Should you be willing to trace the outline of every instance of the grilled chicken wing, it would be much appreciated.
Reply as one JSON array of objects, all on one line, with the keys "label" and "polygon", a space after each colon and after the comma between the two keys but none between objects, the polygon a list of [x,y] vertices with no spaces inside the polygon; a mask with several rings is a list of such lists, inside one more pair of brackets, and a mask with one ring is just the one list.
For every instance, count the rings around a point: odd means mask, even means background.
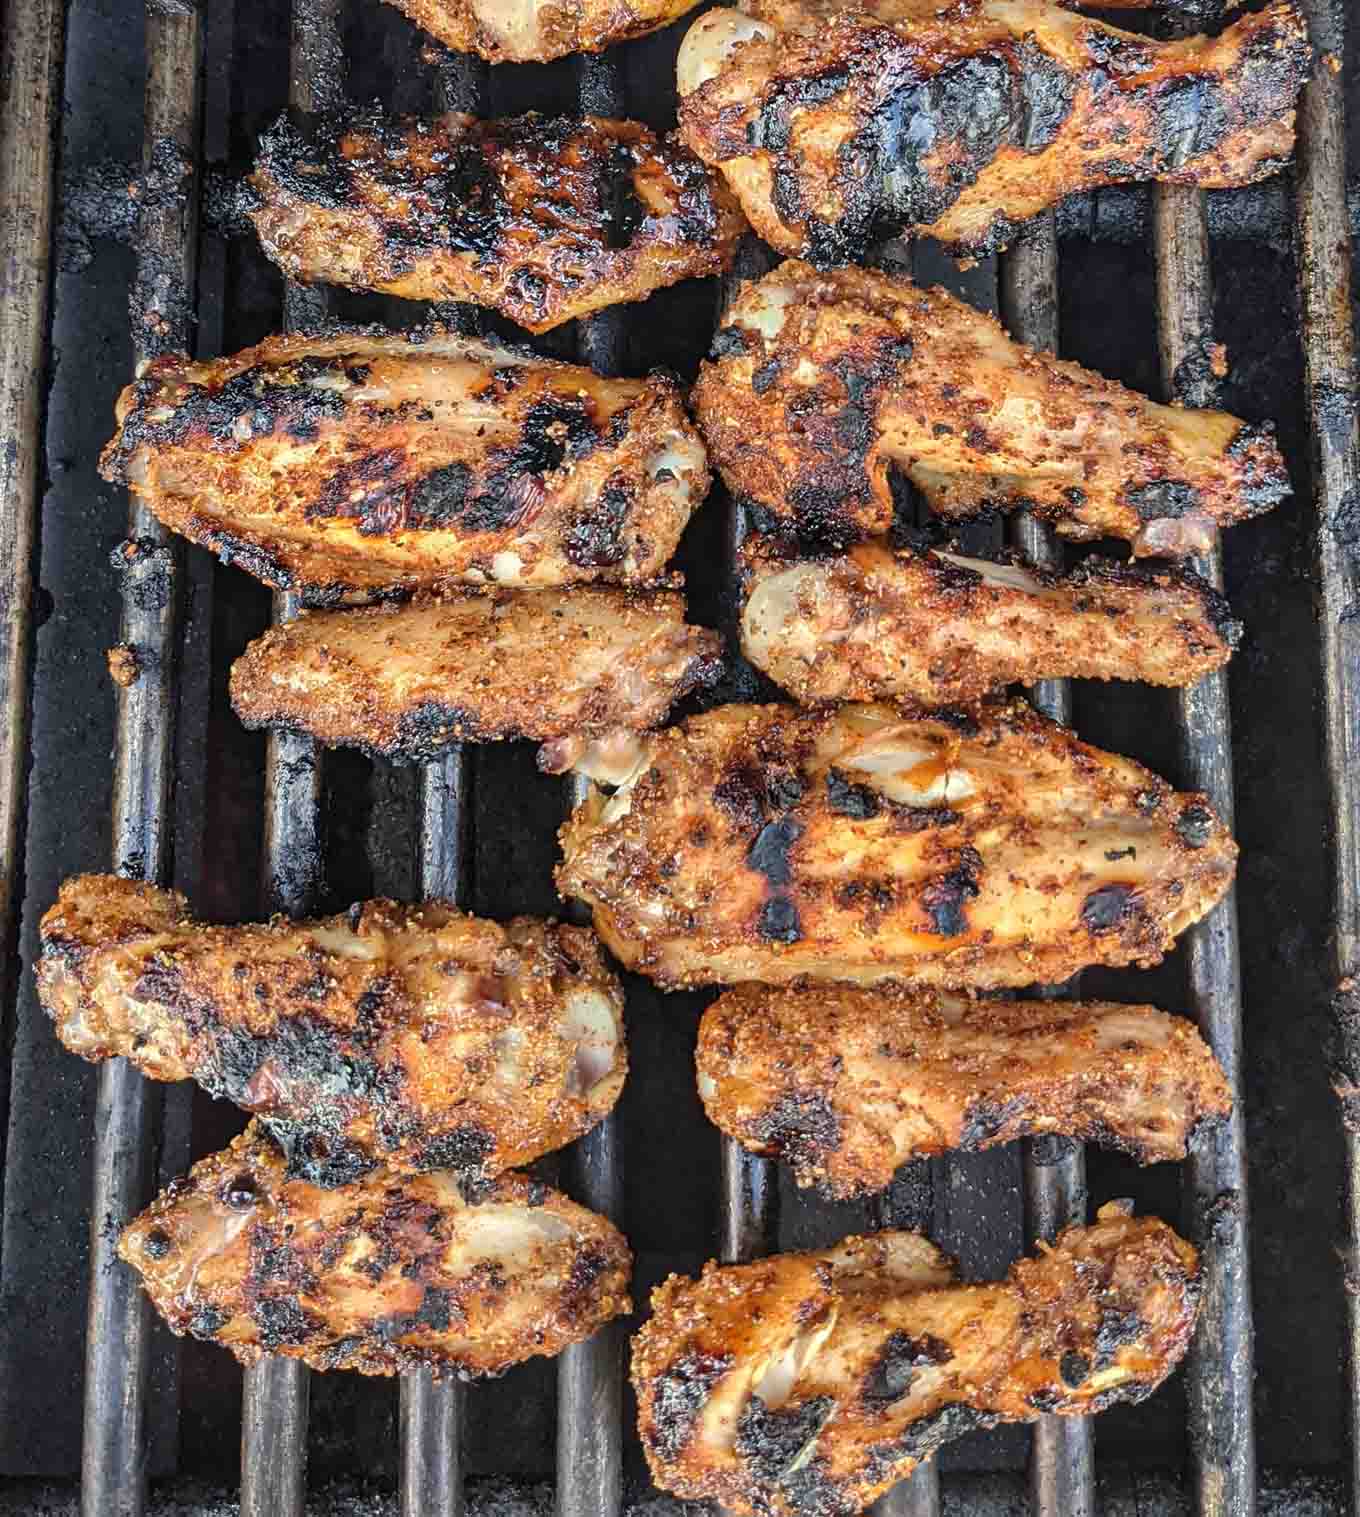
[{"label": "grilled chicken wing", "polygon": [[254,640],[231,670],[231,697],[236,712],[249,727],[279,726],[308,732],[327,744],[358,746],[390,761],[426,763],[457,741],[528,737],[547,742],[539,761],[554,772],[570,767],[587,749],[660,723],[675,700],[716,677],[722,666],[721,636],[684,623],[684,598],[667,592],[638,593],[583,586],[569,590],[420,597],[406,604],[307,612]]},{"label": "grilled chicken wing", "polygon": [[598,52],[611,45],[655,31],[688,12],[699,0],[388,0],[412,20],[451,49],[478,54],[492,63],[548,61],[576,52]]},{"label": "grilled chicken wing", "polygon": [[867,705],[810,713],[783,706],[725,705],[647,738],[635,771],[611,797],[595,787],[563,828],[559,888],[590,903],[597,932],[623,963],[667,985],[815,979],[986,988],[1061,981],[1086,964],[1155,964],[1179,932],[1211,910],[1232,881],[1237,847],[1202,795],[1180,794],[1135,762],[1092,748],[1018,701],[966,711],[914,712]]},{"label": "grilled chicken wing", "polygon": [[1159,685],[1188,685],[1227,662],[1242,633],[1222,597],[1197,575],[1165,568],[1150,570],[1092,558],[1061,578],[1018,560],[992,562],[941,550],[892,549],[882,539],[857,545],[842,556],[788,561],[747,544],[740,643],[746,657],[804,703],[850,700],[905,699],[932,706],[974,700],[1003,685],[1052,678],[1136,679]]},{"label": "grilled chicken wing", "polygon": [[675,382],[658,374],[645,381],[615,379],[436,328],[413,336],[348,330],[325,336],[274,337],[235,356],[199,363],[174,355],[154,360],[119,397],[117,433],[100,460],[105,477],[131,486],[168,526],[276,587],[300,589],[313,601],[463,582],[538,587],[591,579],[646,583],[659,577],[709,483],[704,450],[685,415]]},{"label": "grilled chicken wing", "polygon": [[921,994],[901,995],[839,987],[794,989],[746,985],[729,990],[708,1008],[701,1023],[696,1060],[700,1094],[711,1121],[754,1152],[786,1160],[799,1181],[845,1199],[884,1189],[902,1163],[954,1149],[977,1150],[1039,1134],[1060,1134],[1114,1146],[1144,1163],[1183,1158],[1192,1129],[1203,1119],[1225,1116],[1233,1104],[1224,1075],[1192,1023],[1144,1005],[1054,1001],[973,1001]]},{"label": "grilled chicken wing", "polygon": [[262,1115],[289,1153],[290,1172],[326,1186],[345,1182],[383,1162],[398,1169],[456,1168],[483,1177],[559,1148],[599,1123],[618,1099],[626,1073],[621,991],[589,930],[522,918],[504,926],[470,917],[438,902],[412,907],[376,900],[316,922],[217,928],[193,921],[180,894],[112,876],[76,876],[42,919],[38,990],[65,1047],[91,1061],[122,1055],[156,1080],[195,1079],[213,1094]]},{"label": "grilled chicken wing", "polygon": [[850,1239],[827,1251],[777,1256],[738,1266],[708,1265],[699,1281],[673,1276],[652,1294],[653,1315],[634,1339],[632,1377],[639,1401],[639,1433],[657,1485],[686,1499],[713,1499],[726,1510],[766,1517],[849,1517],[950,1440],[979,1427],[1033,1420],[1043,1413],[1082,1415],[1146,1397],[1166,1378],[1188,1348],[1198,1306],[1198,1260],[1195,1250],[1159,1219],[1134,1219],[1117,1203],[1102,1207],[1095,1225],[1069,1228],[1038,1257],[1016,1262],[1004,1283],[956,1284],[949,1261],[921,1236],[897,1231]]},{"label": "grilled chicken wing", "polygon": [[353,120],[326,122],[309,142],[285,118],[263,137],[252,183],[258,198],[251,216],[266,252],[292,278],[383,291],[413,299],[472,301],[500,312],[536,333],[614,304],[644,299],[658,288],[723,271],[732,260],[746,221],[725,183],[673,139],[661,140],[639,123],[593,118],[545,118],[533,113],[501,122],[458,114],[427,121],[391,121],[375,111]]},{"label": "grilled chicken wing", "polygon": [[625,1239],[611,1223],[523,1174],[507,1174],[470,1189],[453,1174],[398,1175],[384,1168],[336,1189],[322,1189],[291,1175],[277,1147],[254,1122],[228,1149],[200,1161],[123,1231],[120,1257],[139,1271],[150,1299],[174,1332],[220,1343],[247,1365],[268,1352],[302,1359],[314,1368],[386,1375],[423,1365],[465,1378],[497,1374],[530,1357],[555,1354],[631,1308],[628,1293],[631,1258]]},{"label": "grilled chicken wing", "polygon": [[905,279],[855,268],[821,274],[792,260],[742,290],[692,393],[709,452],[732,490],[773,514],[767,525],[828,548],[888,530],[894,518],[888,466],[897,464],[940,517],[959,518],[1024,505],[1072,540],[1115,536],[1133,542],[1135,554],[1180,556],[1212,545],[1214,529],[1266,511],[1289,492],[1288,476],[1271,427],[1250,425],[1224,413],[1159,405],[1095,373],[1013,342],[994,319],[939,290],[924,291]]},{"label": "grilled chicken wing", "polygon": [[751,0],[741,9],[711,9],[691,26],[680,51],[677,72],[682,137],[706,162],[721,167],[756,230],[775,248],[825,266],[863,259],[873,241],[903,233],[930,235],[959,251],[991,253],[1008,243],[1020,224],[1072,192],[1110,184],[1151,179],[1213,187],[1247,184],[1278,172],[1294,146],[1295,101],[1312,64],[1306,22],[1290,0],[1243,17],[1220,36],[1155,43],[1041,0],[968,0],[945,8],[935,0],[869,0],[850,8],[838,0]]}]

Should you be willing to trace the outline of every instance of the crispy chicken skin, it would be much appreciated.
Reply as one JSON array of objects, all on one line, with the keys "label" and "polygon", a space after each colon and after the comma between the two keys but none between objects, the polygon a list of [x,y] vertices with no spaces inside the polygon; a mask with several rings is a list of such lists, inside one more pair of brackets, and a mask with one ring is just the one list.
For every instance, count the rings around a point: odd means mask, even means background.
[{"label": "crispy chicken skin", "polygon": [[419,26],[453,50],[476,53],[492,63],[548,61],[578,52],[598,52],[611,45],[653,32],[688,12],[699,0],[388,0]]},{"label": "crispy chicken skin", "polygon": [[453,742],[528,737],[546,743],[539,762],[555,772],[570,766],[589,746],[659,724],[675,700],[716,678],[723,664],[721,635],[685,623],[681,595],[579,586],[563,591],[422,596],[403,604],[309,612],[271,629],[250,644],[231,670],[232,705],[245,724],[302,730],[331,745],[351,745],[395,763],[428,763]]},{"label": "crispy chicken skin", "polygon": [[614,1107],[627,1071],[622,992],[590,931],[522,917],[504,925],[472,918],[438,901],[411,907],[377,899],[323,920],[219,928],[194,921],[181,894],[113,876],[85,875],[68,879],[42,922],[38,993],[67,1049],[91,1061],[123,1056],[155,1080],[196,1079],[207,1091],[261,1115],[289,1153],[290,1172],[322,1185],[343,1184],[382,1162],[396,1169],[456,1169],[483,1177],[557,1149],[589,1130]]},{"label": "crispy chicken skin", "polygon": [[603,379],[589,370],[436,328],[410,335],[348,330],[322,336],[273,337],[234,356],[199,363],[177,355],[155,359],[121,394],[117,431],[100,460],[105,478],[130,485],[166,525],[276,587],[301,591],[314,603],[459,583],[541,587],[592,579],[645,583],[657,580],[709,484],[704,450],[685,414],[676,382],[658,374],[645,380]]},{"label": "crispy chicken skin", "polygon": [[693,402],[712,458],[732,491],[765,508],[763,524],[828,549],[889,530],[894,520],[889,465],[900,467],[937,515],[955,519],[1024,505],[1069,539],[1120,537],[1140,556],[1180,556],[1210,547],[1215,528],[1267,511],[1289,492],[1288,476],[1271,427],[1248,424],[1226,413],[1160,405],[1079,366],[1019,345],[993,319],[940,290],[925,291],[904,278],[853,268],[820,275],[806,263],[789,261],[741,291],[693,391]]},{"label": "crispy chicken skin", "polygon": [[281,1153],[255,1121],[225,1150],[200,1161],[123,1231],[118,1252],[141,1276],[148,1295],[173,1332],[219,1343],[246,1365],[269,1353],[302,1359],[314,1368],[386,1375],[421,1366],[462,1377],[493,1376],[530,1357],[554,1355],[632,1307],[627,1293],[632,1260],[626,1241],[610,1222],[523,1174],[506,1174],[470,1188],[451,1172],[404,1176],[382,1168],[337,1189],[323,1189],[290,1175]]},{"label": "crispy chicken skin", "polygon": [[1233,878],[1237,848],[1202,795],[1182,794],[1133,761],[1097,750],[1017,701],[969,710],[913,711],[866,704],[810,713],[785,706],[727,705],[648,737],[635,772],[611,797],[594,787],[561,830],[560,890],[592,905],[596,930],[622,963],[668,986],[757,981],[780,985],[802,977],[867,984],[895,981],[980,989],[1062,981],[1085,965],[1156,964],[1179,933],[1214,906]]},{"label": "crispy chicken skin", "polygon": [[1197,575],[1160,566],[1147,568],[1092,558],[1062,577],[1013,558],[990,562],[943,550],[892,549],[883,539],[858,544],[843,555],[790,561],[763,551],[752,538],[744,557],[741,645],[744,656],[805,704],[850,700],[910,700],[927,706],[972,701],[1005,684],[1053,678],[1135,679],[1158,685],[1186,686],[1227,662],[1242,633],[1221,595]]},{"label": "crispy chicken skin", "polygon": [[885,1189],[902,1163],[955,1149],[978,1150],[1025,1137],[1055,1133],[1115,1147],[1144,1163],[1184,1158],[1190,1134],[1200,1120],[1228,1115],[1232,1102],[1224,1074],[1192,1023],[1147,1006],[1101,1002],[969,1000],[925,994],[903,995],[838,986],[795,989],[743,984],[726,992],[706,1010],[701,1024],[696,1059],[699,1091],[709,1117],[722,1131],[754,1152],[789,1162],[800,1185],[817,1187],[836,1198],[852,1198]]},{"label": "crispy chicken skin", "polygon": [[781,1255],[734,1267],[709,1264],[698,1281],[673,1275],[652,1294],[653,1315],[634,1339],[632,1369],[643,1446],[657,1486],[685,1499],[709,1499],[750,1517],[850,1517],[952,1438],[996,1423],[1032,1421],[1043,1413],[1082,1415],[1145,1398],[1162,1383],[1187,1350],[1198,1309],[1198,1259],[1194,1248],[1159,1219],[1135,1219],[1115,1202],[1102,1208],[1094,1225],[1070,1227],[1036,1258],[1019,1260],[1002,1283],[957,1284],[950,1262],[919,1234],[886,1231],[818,1252]]},{"label": "crispy chicken skin", "polygon": [[433,301],[468,300],[494,309],[536,333],[611,305],[641,300],[662,286],[719,273],[730,264],[746,221],[726,183],[673,138],[661,139],[639,123],[597,118],[545,118],[534,113],[498,122],[455,113],[426,121],[388,119],[375,110],[353,119],[324,121],[309,141],[285,118],[262,137],[252,184],[258,200],[250,215],[267,254],[291,277]]},{"label": "crispy chicken skin", "polygon": [[1247,184],[1279,172],[1294,147],[1295,101],[1312,64],[1306,22],[1290,0],[1244,16],[1220,36],[1156,43],[1040,0],[869,0],[850,8],[835,0],[751,0],[741,9],[711,9],[689,27],[677,65],[682,137],[703,160],[721,168],[758,233],[778,250],[826,266],[863,260],[873,242],[904,233],[933,236],[958,252],[991,253],[1006,245],[1023,222],[1077,190],[1152,179],[1211,188]]}]

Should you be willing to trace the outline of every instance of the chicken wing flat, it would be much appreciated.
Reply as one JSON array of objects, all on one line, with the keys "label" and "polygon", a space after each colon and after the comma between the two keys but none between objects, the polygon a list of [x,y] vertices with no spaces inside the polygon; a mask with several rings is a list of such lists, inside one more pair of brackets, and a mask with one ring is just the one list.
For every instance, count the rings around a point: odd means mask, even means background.
[{"label": "chicken wing flat", "polygon": [[476,53],[492,63],[548,61],[578,52],[598,52],[611,45],[655,31],[688,12],[699,0],[388,0],[417,24],[453,50]]},{"label": "chicken wing flat", "polygon": [[1077,15],[1047,0],[869,0],[850,8],[838,0],[751,0],[741,9],[712,9],[690,26],[676,66],[682,136],[701,158],[724,172],[756,230],[776,249],[827,266],[863,259],[874,242],[900,234],[929,235],[958,251],[981,255],[1003,248],[1023,222],[1076,191],[1132,181],[1157,180],[1210,187],[1248,184],[1278,172],[1294,149],[1295,102],[1312,66],[1306,22],[1291,0],[1245,15],[1221,35],[1159,43]]},{"label": "chicken wing flat", "polygon": [[1140,556],[1177,556],[1211,547],[1215,528],[1261,514],[1289,493],[1288,476],[1272,430],[1220,412],[1160,405],[1092,372],[1013,342],[994,319],[939,290],[924,291],[906,279],[854,268],[819,274],[806,263],[789,261],[741,291],[692,394],[710,454],[732,491],[766,509],[764,526],[833,549],[888,530],[894,521],[889,466],[901,468],[935,513],[950,519],[1025,506],[1070,539],[1124,538]]},{"label": "chicken wing flat", "polygon": [[1222,1070],[1192,1024],[1145,1005],[1056,1001],[974,1001],[924,994],[907,996],[841,987],[777,988],[744,984],[726,992],[704,1012],[696,1057],[699,1091],[711,1121],[752,1151],[789,1162],[800,1185],[815,1185],[836,1198],[851,1198],[883,1190],[903,1163],[955,1149],[978,1150],[1032,1136],[1056,1133],[1121,1149],[1143,1163],[1182,1158],[1197,1122],[1227,1115],[1233,1102]]},{"label": "chicken wing flat", "polygon": [[752,539],[744,561],[741,643],[744,655],[805,704],[847,700],[910,700],[927,706],[973,701],[999,686],[1052,678],[1135,679],[1158,685],[1186,686],[1227,662],[1242,633],[1221,595],[1194,573],[1090,559],[1063,577],[1014,559],[992,562],[942,550],[893,549],[881,539],[857,545],[841,556],[790,561],[761,552]]},{"label": "chicken wing flat", "polygon": [[1004,1283],[957,1284],[949,1262],[921,1236],[897,1231],[850,1239],[827,1251],[777,1256],[738,1266],[708,1265],[699,1281],[673,1276],[652,1294],[653,1315],[634,1339],[632,1366],[642,1442],[657,1486],[688,1499],[713,1499],[727,1510],[762,1517],[850,1517],[951,1439],[980,1427],[1035,1420],[1041,1414],[1083,1415],[1144,1398],[1161,1384],[1188,1348],[1198,1308],[1198,1259],[1194,1248],[1158,1219],[1134,1219],[1118,1202],[1102,1208],[1093,1226],[1068,1228],[1041,1256],[1016,1262]]},{"label": "chicken wing flat", "polygon": [[274,337],[234,356],[200,363],[175,355],[155,359],[119,397],[117,432],[100,461],[105,478],[130,485],[166,525],[271,584],[329,604],[351,592],[397,592],[458,582],[539,587],[592,579],[647,583],[659,576],[709,484],[704,449],[683,411],[677,383],[657,374],[645,380],[603,379],[591,371],[436,328],[414,336],[353,330],[322,336]]},{"label": "chicken wing flat", "polygon": [[661,139],[639,123],[595,118],[547,118],[534,114],[493,122],[455,113],[427,121],[394,121],[372,111],[355,119],[325,122],[309,141],[285,119],[263,136],[252,183],[258,202],[250,214],[266,252],[290,277],[432,301],[467,300],[495,310],[538,333],[611,305],[644,299],[657,289],[686,279],[717,274],[730,265],[746,221],[726,184],[675,139]]},{"label": "chicken wing flat", "polygon": [[175,1333],[217,1342],[247,1365],[269,1352],[303,1360],[317,1370],[348,1369],[379,1376],[421,1366],[467,1378],[497,1374],[532,1356],[556,1354],[629,1309],[631,1257],[626,1241],[611,1223],[523,1174],[507,1174],[470,1189],[454,1174],[398,1175],[383,1168],[340,1188],[322,1189],[291,1175],[277,1147],[254,1122],[229,1148],[199,1162],[124,1230],[118,1253],[139,1272],[151,1301]]},{"label": "chicken wing flat", "polygon": [[181,894],[111,876],[70,878],[42,922],[38,993],[67,1049],[91,1061],[124,1056],[152,1079],[195,1079],[208,1091],[262,1116],[289,1153],[290,1172],[322,1185],[343,1184],[382,1162],[396,1169],[458,1169],[482,1177],[564,1146],[599,1122],[615,1104],[626,1075],[622,993],[590,931],[524,917],[502,927],[433,901],[414,908],[379,899],[315,922],[216,927],[194,921]]},{"label": "chicken wing flat", "polygon": [[784,706],[725,705],[646,738],[636,770],[611,796],[594,787],[561,831],[560,891],[592,905],[596,930],[622,962],[665,985],[816,979],[871,984],[894,981],[980,989],[1062,981],[1084,965],[1156,964],[1179,932],[1211,910],[1232,881],[1237,849],[1203,795],[1181,794],[1138,764],[1091,747],[1018,701],[971,710],[907,711],[867,704],[811,713]]},{"label": "chicken wing flat", "polygon": [[685,624],[681,595],[578,586],[566,591],[421,596],[408,603],[304,613],[253,641],[232,668],[230,687],[234,709],[248,727],[281,727],[308,732],[327,744],[356,746],[392,762],[427,763],[454,742],[530,737],[547,744],[539,762],[556,772],[571,766],[587,748],[659,724],[675,700],[716,677],[722,666],[722,640],[719,634]]}]

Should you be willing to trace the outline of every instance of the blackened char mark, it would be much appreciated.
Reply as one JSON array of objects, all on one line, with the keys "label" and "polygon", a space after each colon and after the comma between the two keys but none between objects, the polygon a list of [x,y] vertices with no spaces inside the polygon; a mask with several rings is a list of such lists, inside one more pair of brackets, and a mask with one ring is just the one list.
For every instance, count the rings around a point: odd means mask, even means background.
[{"label": "blackened char mark", "polygon": [[735,1448],[756,1481],[763,1485],[777,1484],[786,1476],[805,1449],[817,1436],[835,1408],[835,1399],[829,1396],[819,1396],[793,1407],[769,1408],[759,1395],[752,1394],[737,1423]]},{"label": "blackened char mark", "polygon": [[1122,499],[1135,510],[1141,520],[1148,521],[1164,518],[1178,518],[1198,507],[1200,498],[1196,489],[1186,482],[1161,478],[1136,487],[1125,487]]},{"label": "blackened char mark", "polygon": [[1086,896],[1081,909],[1081,920],[1094,935],[1117,930],[1136,911],[1137,898],[1136,888],[1130,885],[1114,884],[1097,888]]},{"label": "blackened char mark", "polygon": [[1215,818],[1213,812],[1203,803],[1192,803],[1181,811],[1174,824],[1175,832],[1189,848],[1198,849],[1206,845],[1213,834]]},{"label": "blackened char mark", "polygon": [[406,515],[407,526],[419,529],[448,529],[456,525],[466,506],[468,491],[472,481],[472,472],[466,464],[456,461],[433,471],[415,483],[411,490]]},{"label": "blackened char mark", "polygon": [[699,1418],[715,1385],[732,1367],[734,1360],[731,1353],[712,1354],[693,1349],[678,1358],[656,1378],[652,1400],[653,1414],[650,1422],[643,1430],[650,1449],[668,1463],[678,1458],[692,1438]]},{"label": "blackened char mark", "polygon": [[377,1167],[377,1159],[359,1146],[340,1137],[335,1124],[324,1120],[301,1121],[262,1114],[258,1121],[269,1131],[285,1156],[287,1176],[324,1189],[333,1189],[356,1182]]},{"label": "blackened char mark", "polygon": [[947,1363],[954,1356],[948,1344],[928,1333],[915,1339],[903,1331],[893,1331],[885,1341],[882,1350],[867,1373],[860,1392],[860,1400],[874,1409],[882,1409],[906,1396],[911,1390],[917,1371]]},{"label": "blackened char mark", "polygon": [[783,1159],[797,1169],[821,1167],[827,1156],[839,1148],[843,1136],[838,1115],[823,1093],[810,1090],[792,1090],[782,1095],[752,1122],[752,1134],[770,1155]]},{"label": "blackened char mark", "polygon": [[758,934],[766,941],[790,944],[801,940],[803,936],[799,914],[796,905],[786,897],[772,897],[765,902],[759,914],[756,925]]},{"label": "blackened char mark", "polygon": [[869,820],[878,816],[882,808],[880,797],[871,787],[851,781],[840,769],[832,768],[827,771],[826,783],[829,809],[835,814],[855,820]]},{"label": "blackened char mark", "polygon": [[977,1100],[968,1105],[957,1145],[963,1151],[977,1150],[993,1142],[1017,1118],[1023,1118],[1029,1102],[1022,1095],[1005,1102]]},{"label": "blackened char mark", "polygon": [[618,563],[627,553],[625,529],[636,508],[635,490],[630,486],[616,480],[609,484],[563,532],[563,552],[568,561],[580,568],[606,568]]},{"label": "blackened char mark", "polygon": [[304,1309],[294,1297],[262,1297],[253,1304],[250,1313],[258,1328],[260,1345],[267,1351],[273,1351],[285,1346],[298,1346],[321,1334],[324,1325]]},{"label": "blackened char mark", "polygon": [[636,159],[633,150],[622,144],[616,144],[605,162],[602,202],[606,208],[605,225],[605,242],[612,250],[627,248],[646,219],[647,212],[638,196],[634,182]]},{"label": "blackened char mark", "polygon": [[413,1161],[413,1168],[420,1170],[435,1170],[450,1169],[466,1171],[480,1170],[488,1156],[494,1152],[496,1145],[495,1135],[476,1124],[466,1124],[427,1142]]},{"label": "blackened char mark", "polygon": [[375,754],[395,764],[426,764],[437,758],[455,742],[489,740],[494,734],[482,724],[476,713],[461,707],[433,701],[424,701],[402,714],[398,722],[393,743]]},{"label": "blackened char mark", "polygon": [[764,875],[771,885],[782,886],[790,884],[794,875],[790,852],[804,830],[803,826],[792,818],[785,816],[767,823],[760,830],[748,849],[746,860],[748,866]]},{"label": "blackened char mark", "polygon": [[978,896],[982,859],[975,849],[966,848],[961,851],[958,864],[952,869],[927,883],[921,894],[922,905],[932,924],[932,931],[941,936],[959,936],[968,930],[966,903]]},{"label": "blackened char mark", "polygon": [[1145,97],[1147,117],[1159,173],[1175,170],[1219,146],[1229,131],[1230,117],[1223,81],[1212,75],[1181,74],[1136,92]]},{"label": "blackened char mark", "polygon": [[1114,1362],[1120,1349],[1128,1345],[1139,1341],[1148,1326],[1135,1309],[1121,1310],[1115,1307],[1106,1307],[1101,1310],[1095,1343],[1094,1366],[1096,1370],[1103,1370]]}]

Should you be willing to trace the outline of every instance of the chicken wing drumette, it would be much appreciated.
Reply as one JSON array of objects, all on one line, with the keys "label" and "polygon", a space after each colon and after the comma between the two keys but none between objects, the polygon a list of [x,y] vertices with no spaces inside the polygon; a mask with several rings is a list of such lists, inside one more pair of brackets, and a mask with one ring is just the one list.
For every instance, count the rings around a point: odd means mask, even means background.
[{"label": "chicken wing drumette", "polygon": [[540,587],[593,579],[637,583],[657,580],[708,485],[705,455],[671,378],[603,379],[589,370],[437,329],[409,335],[350,330],[324,336],[275,337],[234,356],[199,363],[175,354],[153,360],[119,398],[117,432],[100,461],[106,478],[129,484],[168,526],[278,588],[296,589],[315,602],[458,583]]},{"label": "chicken wing drumette", "polygon": [[544,742],[539,763],[554,772],[627,747],[631,735],[661,722],[674,701],[716,677],[722,666],[721,635],[684,623],[684,601],[678,594],[577,586],[569,590],[418,597],[409,603],[309,612],[267,631],[232,665],[230,698],[245,724],[303,730],[330,745],[356,745],[389,761],[427,763],[453,742],[528,737]]},{"label": "chicken wing drumette", "polygon": [[850,1517],[952,1438],[997,1423],[1032,1421],[1042,1414],[1083,1415],[1149,1396],[1176,1366],[1188,1347],[1198,1308],[1198,1259],[1193,1247],[1157,1219],[1134,1219],[1117,1203],[1103,1207],[1093,1226],[1069,1228],[1038,1257],[1017,1262],[1003,1283],[956,1284],[950,1262],[919,1234],[886,1231],[815,1253],[789,1254],[734,1266],[708,1265],[699,1281],[673,1276],[653,1293],[653,1315],[634,1339],[632,1377],[639,1401],[639,1432],[655,1481],[664,1490],[754,1517]]},{"label": "chicken wing drumette", "polygon": [[799,1181],[844,1199],[885,1189],[902,1163],[956,1149],[977,1150],[1029,1136],[1059,1134],[1117,1147],[1144,1163],[1182,1158],[1197,1123],[1226,1115],[1233,1104],[1223,1072],[1191,1023],[1147,1006],[1098,1002],[981,1000],[820,986],[798,989],[745,985],[726,991],[703,1015],[696,1057],[699,1090],[711,1121],[754,1152],[784,1159]]},{"label": "chicken wing drumette", "polygon": [[1023,222],[1073,192],[1110,184],[1153,179],[1209,187],[1247,184],[1278,172],[1294,148],[1295,101],[1312,64],[1306,22],[1291,0],[1245,15],[1221,35],[1158,43],[1074,13],[1046,0],[969,0],[945,7],[936,0],[866,0],[850,8],[836,0],[748,0],[741,9],[712,9],[692,24],[678,57],[681,134],[702,159],[721,168],[757,231],[776,249],[827,266],[863,259],[874,242],[906,232],[979,254],[1004,247]]},{"label": "chicken wing drumette", "polygon": [[822,274],[791,260],[742,290],[715,339],[712,360],[704,365],[692,397],[710,453],[731,490],[765,508],[766,526],[828,548],[887,531],[894,521],[889,466],[902,470],[936,514],[963,519],[990,509],[1028,508],[1068,539],[1120,537],[1133,543],[1135,554],[1180,556],[1212,545],[1214,529],[1264,512],[1289,493],[1288,475],[1270,427],[1249,424],[1223,412],[1159,405],[1077,365],[1014,343],[994,319],[939,290],[924,291],[907,279],[855,268]]},{"label": "chicken wing drumette", "polygon": [[325,121],[308,140],[285,119],[263,136],[252,185],[257,197],[251,216],[266,252],[291,277],[433,301],[462,300],[493,308],[535,333],[611,305],[643,299],[662,286],[719,273],[730,264],[746,221],[725,183],[674,139],[661,139],[639,123],[597,118],[547,118],[532,114],[494,122],[456,113],[425,121],[392,120],[374,111],[355,119]]},{"label": "chicken wing drumette", "polygon": [[469,1189],[453,1174],[398,1175],[383,1168],[340,1188],[323,1189],[292,1176],[275,1144],[253,1123],[229,1148],[199,1162],[124,1230],[118,1253],[139,1272],[150,1299],[174,1332],[219,1343],[246,1365],[269,1353],[301,1359],[314,1368],[387,1375],[422,1366],[467,1378],[498,1374],[529,1357],[556,1354],[629,1309],[631,1257],[626,1241],[611,1223],[523,1174],[507,1174]]},{"label": "chicken wing drumette", "polygon": [[388,0],[412,20],[451,49],[476,53],[492,63],[548,61],[577,52],[598,52],[611,45],[655,31],[688,12],[699,0],[513,0]]},{"label": "chicken wing drumette", "polygon": [[109,875],[70,878],[43,920],[38,992],[66,1048],[92,1061],[125,1056],[152,1079],[195,1079],[213,1094],[261,1115],[289,1153],[290,1172],[324,1185],[345,1182],[381,1163],[400,1169],[454,1168],[483,1177],[560,1148],[597,1124],[615,1104],[626,1075],[622,993],[589,930],[525,918],[501,926],[432,901],[414,908],[379,899],[323,920],[219,928],[196,922],[179,893]]},{"label": "chicken wing drumette", "polygon": [[974,700],[1005,684],[1069,677],[1138,680],[1160,685],[1186,686],[1227,662],[1242,633],[1221,595],[1193,573],[1090,558],[1063,577],[1014,559],[993,562],[943,550],[894,549],[881,539],[856,545],[843,555],[792,560],[764,552],[750,539],[744,561],[741,642],[744,655],[805,704],[844,700],[908,700],[931,706]]},{"label": "chicken wing drumette", "polygon": [[592,905],[596,930],[623,963],[669,986],[756,980],[779,985],[803,976],[867,984],[895,981],[984,989],[1064,980],[1084,965],[1156,964],[1181,931],[1217,904],[1233,877],[1237,847],[1202,795],[1180,794],[1137,763],[1090,747],[1019,701],[967,710],[913,711],[866,705],[812,713],[783,706],[725,705],[646,738],[635,770],[611,796],[594,787],[561,831],[560,891]]}]

